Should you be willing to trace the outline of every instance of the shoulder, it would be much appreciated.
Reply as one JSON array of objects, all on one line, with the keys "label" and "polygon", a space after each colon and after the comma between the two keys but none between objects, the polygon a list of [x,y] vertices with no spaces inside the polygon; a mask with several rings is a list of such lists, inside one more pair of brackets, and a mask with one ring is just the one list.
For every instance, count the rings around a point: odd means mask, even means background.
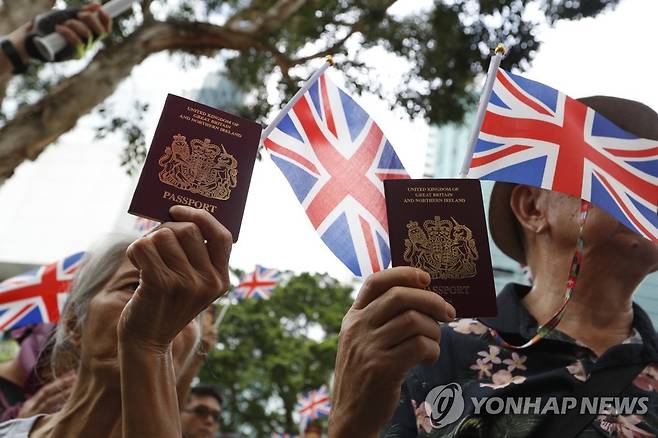
[{"label": "shoulder", "polygon": [[14,419],[6,422],[0,423],[0,438],[27,438],[35,423],[43,414],[26,418]]}]

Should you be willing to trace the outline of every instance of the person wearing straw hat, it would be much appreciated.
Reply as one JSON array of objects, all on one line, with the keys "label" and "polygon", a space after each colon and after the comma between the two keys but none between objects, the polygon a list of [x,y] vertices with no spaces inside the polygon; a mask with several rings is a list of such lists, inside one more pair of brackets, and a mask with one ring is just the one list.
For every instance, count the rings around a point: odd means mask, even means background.
[{"label": "person wearing straw hat", "polygon": [[[582,212],[583,201],[568,195],[523,185],[496,182],[491,196],[489,222],[492,239],[505,254],[532,269],[533,286],[507,285],[499,295],[497,318],[457,319],[441,326],[440,333],[432,333],[427,321],[436,320],[439,302],[410,307],[409,303],[422,281],[411,284],[400,267],[374,274],[363,287],[355,303],[344,319],[337,358],[330,436],[384,437],[599,437],[603,436],[648,437],[658,436],[658,338],[648,315],[631,299],[635,289],[646,276],[658,269],[658,245],[630,230],[599,207],[591,206],[586,224]],[[658,140],[658,113],[640,103],[618,98],[599,96],[579,99],[629,133],[645,139]],[[393,326],[405,334],[391,347],[381,338],[391,336]],[[400,351],[399,343],[408,343],[410,338],[418,348],[411,357]],[[559,312],[565,301],[565,282],[574,292],[563,312]],[[582,252],[574,256],[574,243],[583,241]],[[372,317],[386,307],[384,320]]]}]

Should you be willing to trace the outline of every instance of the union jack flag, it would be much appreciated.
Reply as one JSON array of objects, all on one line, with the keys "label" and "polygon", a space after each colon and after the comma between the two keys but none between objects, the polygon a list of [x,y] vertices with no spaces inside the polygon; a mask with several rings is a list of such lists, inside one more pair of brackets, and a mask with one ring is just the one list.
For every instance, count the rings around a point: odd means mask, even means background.
[{"label": "union jack flag", "polygon": [[328,392],[327,386],[325,384],[317,390],[313,390],[307,393],[299,395],[296,409],[301,418],[301,428],[302,432],[305,431],[307,423],[318,418],[329,415],[331,407],[331,399]]},{"label": "union jack flag", "polygon": [[160,224],[160,222],[153,220],[145,218],[140,217],[136,217],[133,225],[135,230],[145,233],[149,232],[151,230]]},{"label": "union jack flag", "polygon": [[357,276],[366,276],[387,267],[391,263],[383,184],[381,180],[409,178],[395,151],[378,126],[362,108],[345,92],[338,87],[323,73],[293,106],[264,142],[273,160],[288,180],[295,194],[305,210],[313,226],[330,250]]},{"label": "union jack flag", "polygon": [[79,252],[54,263],[43,266],[37,269],[6,280],[0,283],[0,330],[14,329],[28,325],[44,323],[54,323],[58,321],[66,299],[70,283],[81,264],[85,252]]},{"label": "union jack flag", "polygon": [[594,110],[554,89],[539,83],[499,69],[493,87],[469,172],[470,177],[525,184],[561,192],[590,201],[610,213],[624,225],[653,241],[658,241],[658,218],[656,214],[658,199],[658,141],[643,139],[626,132]]},{"label": "union jack flag", "polygon": [[255,270],[251,273],[245,274],[241,277],[238,285],[234,290],[235,297],[240,300],[252,298],[263,299],[269,299],[272,292],[279,282],[281,272],[274,269],[269,269],[256,265]]}]

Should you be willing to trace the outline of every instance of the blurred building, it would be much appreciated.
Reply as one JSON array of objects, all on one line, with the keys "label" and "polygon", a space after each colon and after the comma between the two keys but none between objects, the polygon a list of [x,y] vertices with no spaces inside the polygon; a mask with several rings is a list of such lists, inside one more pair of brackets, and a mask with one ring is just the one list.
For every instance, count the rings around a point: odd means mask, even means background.
[{"label": "blurred building", "polygon": [[[474,114],[470,114],[465,117],[465,122],[460,124],[453,123],[440,126],[432,126],[430,130],[426,155],[426,161],[424,173],[424,177],[449,178],[456,178],[462,165],[474,116]],[[499,250],[490,238],[490,248],[495,280],[496,290],[500,291],[505,284],[509,282],[528,283],[522,268],[518,263],[505,255]],[[654,325],[658,327],[658,295],[654,295],[658,289],[658,272],[645,279],[635,292],[634,300],[649,314],[653,321]],[[482,188],[485,211],[488,215],[489,199],[493,185],[492,181],[482,181]]]},{"label": "blurred building", "polygon": [[[475,115],[470,114],[465,117],[465,123],[452,123],[441,126],[434,126],[430,127],[424,174],[425,177],[446,178],[456,178],[462,165],[470,132],[469,128]],[[512,282],[527,283],[521,266],[515,261],[503,254],[490,239],[490,247],[496,290],[500,291],[505,284]],[[490,195],[494,182],[482,181],[482,186],[485,214],[488,214],[488,208]]]},{"label": "blurred building", "polygon": [[20,274],[26,272],[30,271],[38,267],[40,265],[26,263],[0,262],[0,282],[6,279]]},{"label": "blurred building", "polygon": [[221,71],[208,74],[203,83],[201,88],[192,93],[192,99],[209,106],[231,113],[238,113],[244,103],[245,97],[243,92]]}]

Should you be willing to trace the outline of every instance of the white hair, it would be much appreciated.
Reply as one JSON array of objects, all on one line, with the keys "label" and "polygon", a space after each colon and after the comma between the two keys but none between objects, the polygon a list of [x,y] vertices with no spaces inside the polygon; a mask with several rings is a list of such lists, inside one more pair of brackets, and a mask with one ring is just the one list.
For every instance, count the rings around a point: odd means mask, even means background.
[{"label": "white hair", "polygon": [[82,264],[71,285],[68,297],[54,335],[52,339],[52,369],[53,375],[76,368],[79,364],[79,350],[70,340],[72,333],[81,332],[81,328],[87,317],[89,302],[103,287],[115,273],[124,259],[126,251],[130,244],[140,237],[138,233],[110,234],[90,250],[84,257]]}]

